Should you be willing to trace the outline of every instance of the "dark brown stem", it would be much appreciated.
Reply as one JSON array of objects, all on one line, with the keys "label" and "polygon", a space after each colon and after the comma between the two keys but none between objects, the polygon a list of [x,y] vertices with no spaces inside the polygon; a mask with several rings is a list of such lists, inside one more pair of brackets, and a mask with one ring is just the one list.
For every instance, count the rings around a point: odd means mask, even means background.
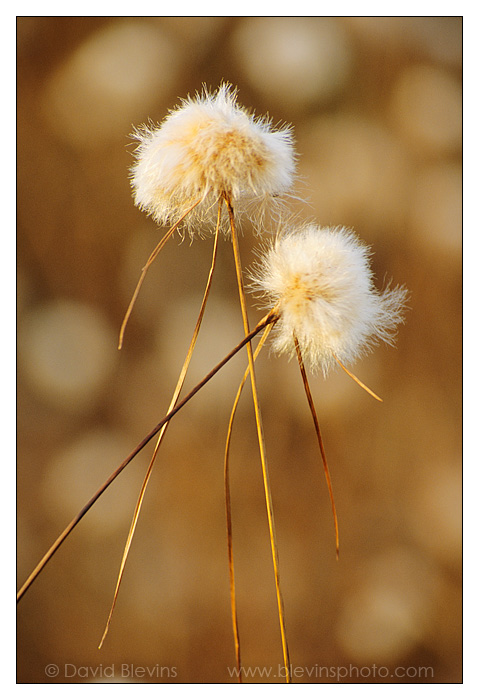
[{"label": "dark brown stem", "polygon": [[17,602],[19,601],[64,541],[99,498],[126,467],[141,451],[171,418],[183,408],[203,386],[209,382],[219,370],[223,367],[246,345],[262,330],[268,325],[277,322],[277,312],[273,310],[259,322],[255,328],[219,363],[191,390],[189,394],[170,411],[143,439],[131,453],[113,473],[82,509],[57,539],[38,564],[17,593]]}]

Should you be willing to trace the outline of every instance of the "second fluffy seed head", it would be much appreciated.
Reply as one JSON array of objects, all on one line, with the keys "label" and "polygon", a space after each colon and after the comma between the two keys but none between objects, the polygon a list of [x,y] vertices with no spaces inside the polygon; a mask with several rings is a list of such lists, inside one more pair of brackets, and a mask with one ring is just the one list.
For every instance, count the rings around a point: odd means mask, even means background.
[{"label": "second fluffy seed head", "polygon": [[253,287],[265,296],[269,305],[277,307],[279,315],[272,347],[278,353],[295,354],[294,337],[298,340],[303,356],[313,370],[321,367],[325,375],[337,359],[346,364],[352,363],[380,340],[392,343],[397,324],[401,322],[406,290],[401,288],[387,289],[381,293],[374,287],[369,250],[352,232],[344,228],[336,229],[308,225],[299,230],[289,232],[277,238],[265,253],[253,273]]}]

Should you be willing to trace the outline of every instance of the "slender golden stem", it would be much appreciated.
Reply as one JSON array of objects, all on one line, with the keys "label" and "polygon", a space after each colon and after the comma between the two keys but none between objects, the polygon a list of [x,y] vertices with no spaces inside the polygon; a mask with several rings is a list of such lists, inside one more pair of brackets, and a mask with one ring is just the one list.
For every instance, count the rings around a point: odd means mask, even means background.
[{"label": "slender golden stem", "polygon": [[[224,466],[224,478],[225,498],[227,529],[227,540],[230,586],[230,590],[231,608],[236,660],[239,682],[242,682],[241,652],[237,614],[235,581],[233,549],[232,519],[231,512],[231,498],[229,468],[229,455],[233,423],[241,394],[249,373],[249,365],[245,372],[236,395],[229,422],[225,449]],[[266,327],[254,354],[255,361],[268,336],[272,327],[271,325]]]},{"label": "slender golden stem", "polygon": [[318,419],[309,385],[298,340],[294,335],[294,341],[300,369],[307,398],[309,407],[312,415],[321,454],[325,476],[328,488],[333,515],[335,532],[336,552],[336,558],[339,559],[339,532],[338,521],[333,492],[331,479],[326,457],[325,449],[322,438]]},{"label": "slender golden stem", "polygon": [[187,216],[199,203],[201,198],[194,203],[166,233],[150,255],[142,271],[133,295],[126,312],[120,329],[118,349],[122,348],[125,330],[130,316],[139,293],[141,287],[149,268],[154,261],[161,250],[174,232]]},{"label": "slender golden stem", "polygon": [[[286,636],[284,614],[284,607],[280,588],[279,561],[269,476],[267,466],[263,428],[257,390],[253,353],[251,343],[247,343],[247,350],[258,439],[262,469],[272,554],[277,598],[281,638],[286,677],[286,682],[290,683],[291,679],[289,653]],[[238,241],[235,224],[233,207],[229,196],[224,192],[224,197],[228,210],[233,248],[237,278],[240,302],[245,334],[249,334],[249,325]]]},{"label": "slender golden stem", "polygon": [[334,354],[333,356],[338,364],[345,372],[350,377],[362,388],[374,398],[380,402],[383,402],[382,398],[381,398],[376,394],[366,385],[355,375],[341,363],[341,362]]},{"label": "slender golden stem", "polygon": [[163,426],[171,420],[242,348],[243,348],[261,331],[270,324],[274,324],[278,320],[277,312],[273,310],[260,320],[256,327],[235,346],[182,400],[150,431],[112,474],[64,530],[37,565],[17,593],[17,602],[20,600],[68,536],[91,508],[112,483],[126,467],[159,432]]},{"label": "slender golden stem", "polygon": [[[145,477],[139,495],[130,527],[121,562],[112,604],[103,635],[98,648],[101,648],[107,635],[116,603],[127,559],[137,524],[145,493],[159,448],[168,427],[169,423],[165,423],[161,430]],[[183,386],[202,322],[210,289],[216,261],[219,233],[222,199],[218,205],[218,216],[214,242],[212,260],[204,295],[196,324],[187,354],[175,389],[168,410],[169,412],[176,404]]]}]

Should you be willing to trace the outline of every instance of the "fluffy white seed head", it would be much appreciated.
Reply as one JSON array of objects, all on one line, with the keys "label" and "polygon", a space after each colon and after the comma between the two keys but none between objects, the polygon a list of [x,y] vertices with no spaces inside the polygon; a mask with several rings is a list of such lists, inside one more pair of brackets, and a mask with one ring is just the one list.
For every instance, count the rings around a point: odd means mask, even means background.
[{"label": "fluffy white seed head", "polygon": [[375,289],[370,264],[370,251],[352,232],[344,228],[334,229],[308,225],[299,230],[288,232],[278,237],[267,249],[252,273],[253,288],[267,298],[268,306],[278,306],[279,317],[273,340],[273,349],[279,353],[295,354],[294,337],[298,340],[304,360],[315,370],[321,368],[325,376],[337,358],[344,364],[351,364],[380,340],[392,344],[397,325],[402,321],[402,312],[407,292],[404,288],[387,289],[381,293]]},{"label": "fluffy white seed head", "polygon": [[277,196],[285,194],[292,185],[295,168],[295,156],[291,129],[287,126],[273,131],[270,121],[264,118],[256,118],[236,103],[236,92],[229,84],[222,84],[213,95],[205,89],[203,94],[183,100],[181,105],[172,111],[160,125],[140,127],[133,135],[139,142],[136,152],[136,162],[132,169],[132,183],[136,205],[149,214],[160,224],[175,223],[199,198],[202,202],[187,218],[191,227],[204,218],[213,219],[216,215],[216,203],[224,191],[229,195],[237,213],[249,208],[253,204],[264,204],[265,200],[276,201]]}]

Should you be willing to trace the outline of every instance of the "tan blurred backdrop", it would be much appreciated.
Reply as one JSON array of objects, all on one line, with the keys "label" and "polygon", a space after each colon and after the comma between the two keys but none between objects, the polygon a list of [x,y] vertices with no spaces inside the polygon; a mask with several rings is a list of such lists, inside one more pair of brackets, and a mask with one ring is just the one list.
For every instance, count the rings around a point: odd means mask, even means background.
[{"label": "tan blurred backdrop", "polygon": [[[373,266],[379,287],[391,280],[410,289],[409,309],[395,349],[381,347],[353,368],[385,401],[379,405],[343,374],[311,378],[333,480],[340,525],[341,555],[336,563],[331,513],[314,431],[297,366],[264,353],[257,366],[274,501],[288,639],[296,682],[342,682],[448,683],[461,681],[461,253],[462,26],[460,17],[307,18],[205,17],[126,18],[26,17],[18,19],[18,578],[20,584],[77,511],[166,411],[193,329],[210,264],[212,240],[171,240],[149,273],[131,319],[122,352],[116,349],[119,328],[141,268],[163,232],[133,206],[129,182],[133,126],[161,118],[183,97],[225,79],[238,86],[240,104],[294,126],[299,156],[300,196],[295,211],[322,224],[351,226],[374,249]],[[223,453],[229,413],[247,358],[243,354],[222,371],[175,419],[166,435],[137,529],[111,628],[102,651],[97,650],[109,609],[129,523],[151,451],[148,447],[91,510],[18,606],[18,682],[233,682],[234,650],[230,618],[223,484]],[[232,498],[239,620],[244,666],[258,669],[253,680],[274,681],[282,660],[265,506],[249,391],[244,392],[231,447]],[[210,301],[187,383],[189,388],[243,336],[230,243],[222,240]],[[253,261],[254,236],[246,225],[241,243],[245,268]],[[251,302],[252,323],[260,313]]]}]

